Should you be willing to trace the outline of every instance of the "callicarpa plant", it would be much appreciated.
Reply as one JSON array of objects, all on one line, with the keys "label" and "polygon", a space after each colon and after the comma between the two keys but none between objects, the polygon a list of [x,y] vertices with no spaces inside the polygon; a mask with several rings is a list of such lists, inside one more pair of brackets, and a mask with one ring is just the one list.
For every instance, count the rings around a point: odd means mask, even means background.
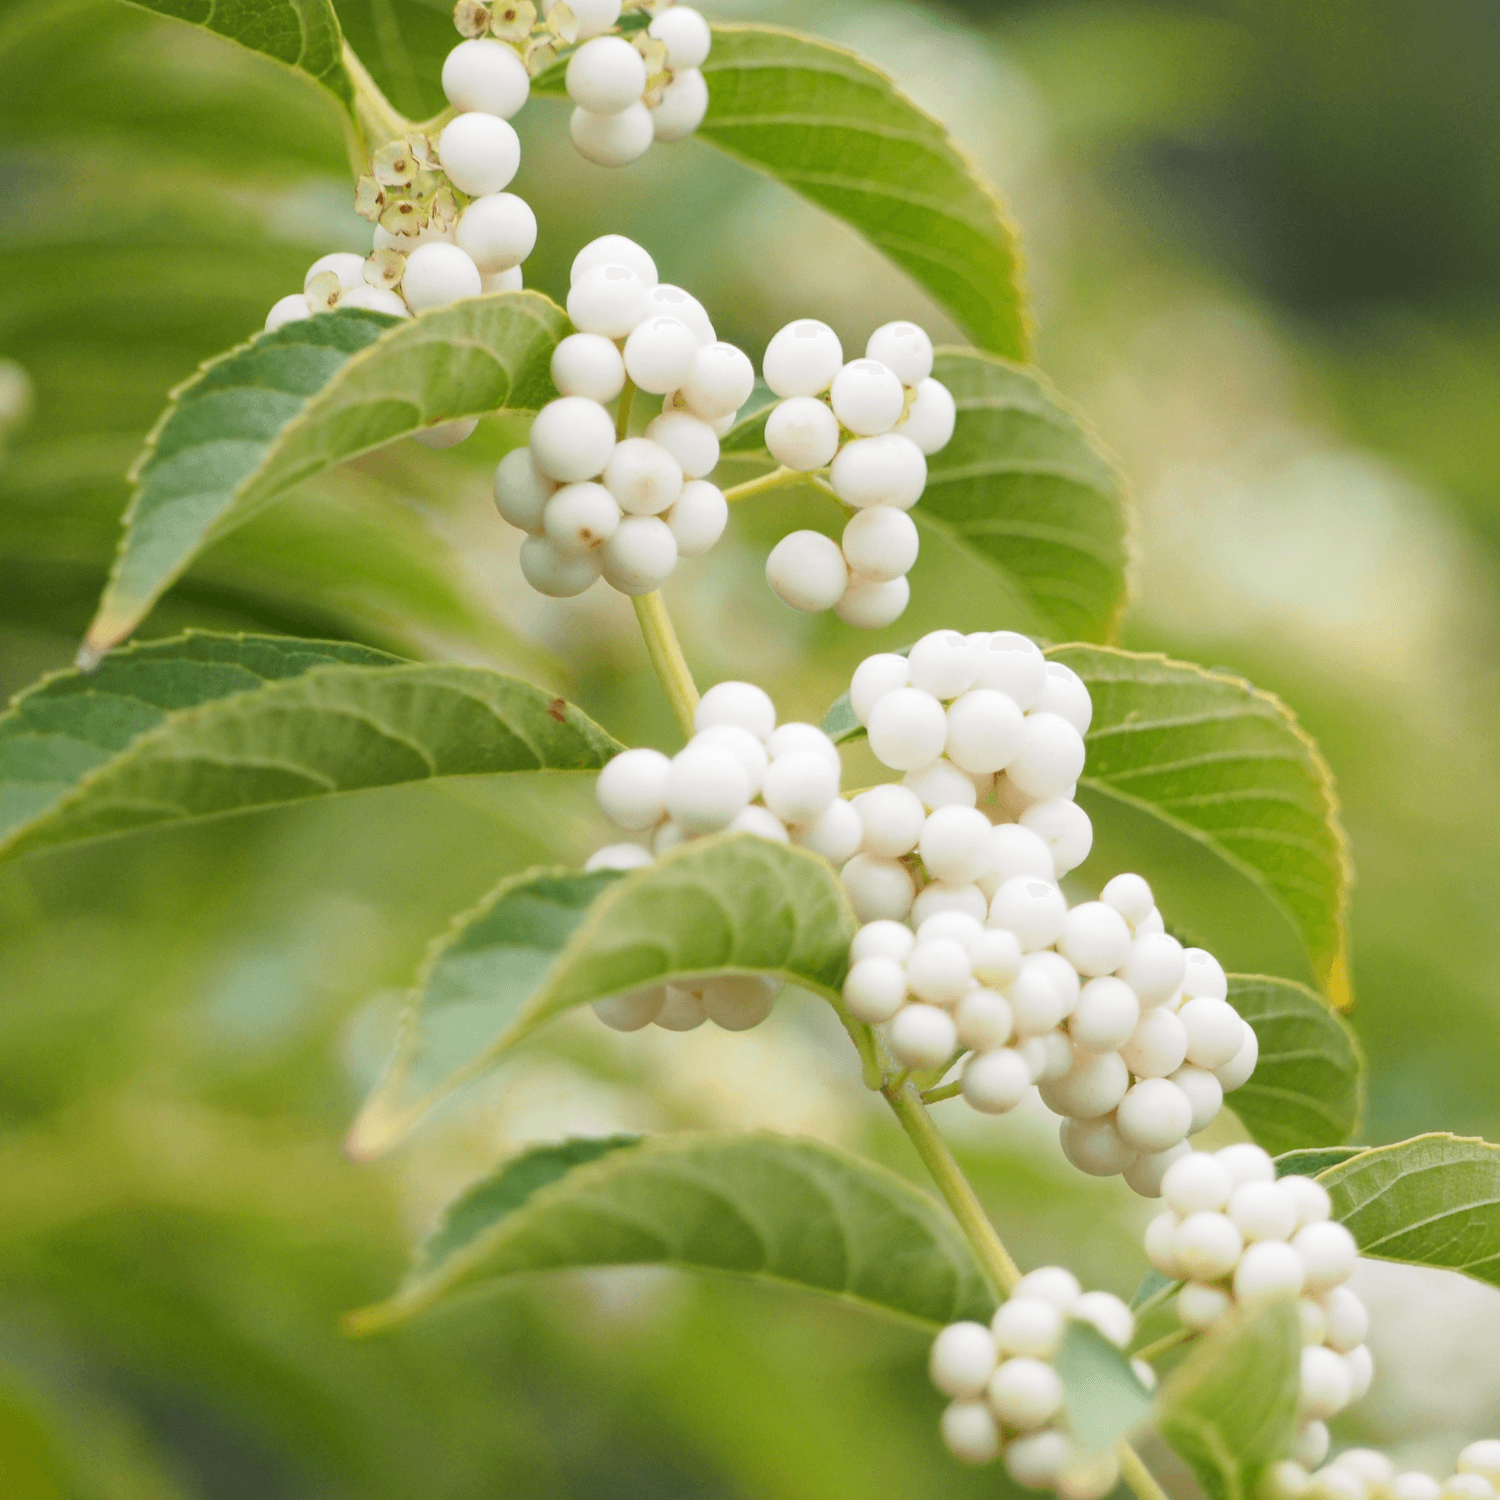
[{"label": "callicarpa plant", "polygon": [[[1098,1500],[1123,1483],[1142,1500],[1164,1495],[1135,1445],[1143,1432],[1174,1450],[1210,1498],[1495,1500],[1500,1440],[1474,1440],[1450,1477],[1401,1472],[1371,1448],[1331,1454],[1328,1421],[1361,1399],[1373,1378],[1366,1309],[1348,1284],[1360,1254],[1500,1279],[1500,1149],[1440,1134],[1368,1150],[1355,1145],[1362,1061],[1346,1024],[1348,862],[1328,767],[1285,705],[1233,675],[1110,645],[1123,608],[1126,522],[1120,481],[1088,430],[1030,366],[1015,233],[967,155],[872,65],[816,38],[762,25],[722,25],[663,0],[459,1],[440,80],[449,108],[421,123],[402,118],[346,42],[329,0],[251,0],[198,12],[163,1],[144,8],[181,16],[305,75],[341,108],[370,252],[324,254],[246,339],[175,390],[137,465],[118,556],[77,666],[22,692],[0,723],[0,836],[9,855],[149,825],[424,779],[546,771],[589,777],[616,836],[578,869],[519,869],[432,939],[387,1069],[350,1128],[351,1157],[376,1158],[555,1016],[585,1007],[615,1032],[753,1029],[779,1004],[829,1006],[942,1198],[831,1145],[772,1133],[581,1137],[526,1148],[451,1202],[388,1302],[349,1313],[349,1332],[366,1336],[524,1272],[650,1263],[751,1277],[824,1295],[931,1330],[932,1423],[956,1461],[997,1465],[994,1483]],[[602,586],[628,595],[684,744],[675,754],[625,746],[573,704],[484,667],[409,662],[355,643],[201,633],[135,646],[125,640],[200,551],[311,476],[388,443],[459,444],[491,413],[528,414],[530,428],[494,471],[495,525],[518,528],[525,583],[562,600]],[[653,246],[611,233],[576,248],[565,308],[522,284],[547,214],[510,192],[522,149],[510,122],[535,94],[571,99],[570,141],[589,162],[616,168],[692,135],[792,188],[864,236],[923,288],[973,343],[939,349],[915,322],[886,322],[858,349],[809,307],[754,359],[716,334],[711,306],[659,277]],[[794,488],[819,525],[789,532],[765,556],[766,584],[790,610],[835,612],[841,630],[884,628],[901,619],[924,538],[963,549],[996,578],[994,629],[936,631],[863,661],[820,724],[786,722],[761,684],[693,681],[661,585],[720,541],[733,508]],[[1068,1163],[1154,1200],[1133,1304],[1082,1285],[1063,1262],[1022,1272],[943,1139],[942,1109],[1001,1116],[1025,1104],[1052,1112]],[[1094,868],[1090,806],[1122,804],[1171,841],[1282,911],[1318,980],[1226,973],[1132,870]],[[1192,1144],[1227,1104],[1248,1139],[1212,1152]],[[874,785],[845,786],[857,754],[880,769]]]}]

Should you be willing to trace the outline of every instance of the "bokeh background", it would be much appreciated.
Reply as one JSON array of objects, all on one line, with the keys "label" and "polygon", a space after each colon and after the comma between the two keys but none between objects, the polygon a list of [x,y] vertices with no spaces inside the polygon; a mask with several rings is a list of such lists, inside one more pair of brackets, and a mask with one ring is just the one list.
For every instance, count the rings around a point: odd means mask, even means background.
[{"label": "bokeh background", "polygon": [[[816,1005],[787,1003],[755,1034],[607,1035],[587,1017],[554,1028],[382,1164],[352,1167],[338,1141],[387,1049],[400,999],[428,938],[505,873],[535,861],[576,860],[602,837],[586,789],[539,782],[401,789],[32,856],[0,870],[0,1493],[12,1500],[475,1500],[475,1496],[677,1500],[995,1493],[1004,1478],[958,1471],[940,1450],[922,1336],[786,1293],[630,1271],[521,1285],[365,1344],[340,1337],[338,1313],[384,1293],[443,1201],[519,1143],[579,1131],[763,1126],[812,1133],[916,1170]],[[1500,540],[1500,12],[1487,0],[1184,0],[749,4],[723,18],[782,20],[852,45],[880,63],[969,146],[1003,190],[1024,236],[1041,363],[1117,454],[1136,497],[1135,600],[1124,643],[1233,669],[1287,698],[1336,771],[1358,871],[1352,920],[1357,1029],[1371,1061],[1366,1142],[1443,1128],[1500,1139],[1500,885],[1496,571]],[[13,0],[0,6],[0,146],[5,166],[0,313],[0,384],[0,686],[8,693],[69,662],[113,552],[129,466],[172,384],[252,331],[318,253],[364,246],[334,112],[310,86],[213,38],[103,0]],[[672,745],[672,728],[623,601],[601,589],[561,605],[531,594],[487,499],[487,472],[517,433],[496,419],[451,454],[402,445],[332,474],[214,548],[154,612],[143,637],[195,626],[351,637],[409,654],[498,664],[568,694],[625,740]],[[564,106],[538,100],[523,113],[522,191],[544,226],[527,282],[559,296],[575,248],[606,230],[638,236],[753,357],[788,317],[819,315],[853,342],[897,315],[953,337],[941,314],[849,232],[697,142],[662,150],[617,175],[582,164],[566,142]],[[765,549],[790,523],[832,526],[815,499],[793,494],[744,509],[711,559],[681,568],[668,591],[701,681],[743,676],[772,688],[785,717],[818,717],[862,654],[939,624],[999,628],[975,572],[929,548],[907,618],[875,639],[780,608],[760,577]],[[1377,1383],[1341,1432],[1435,1465],[1500,1424],[1500,1292],[1439,1273],[1366,1266],[1359,1284],[1376,1311]],[[1043,1118],[984,1121],[953,1104],[942,1118],[1022,1261],[1065,1260],[1092,1282],[1128,1294],[1141,1272],[1139,1201],[1065,1169]],[[1135,861],[1232,967],[1299,973],[1288,935],[1236,893],[1199,889],[1146,846]],[[1131,859],[1130,829],[1109,828],[1081,876],[1095,887]]]}]

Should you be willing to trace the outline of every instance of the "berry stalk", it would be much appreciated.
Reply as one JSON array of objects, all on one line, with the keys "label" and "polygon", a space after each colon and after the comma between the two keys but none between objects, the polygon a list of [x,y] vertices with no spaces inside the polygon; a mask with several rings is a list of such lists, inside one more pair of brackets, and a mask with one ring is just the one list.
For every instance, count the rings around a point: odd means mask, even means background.
[{"label": "berry stalk", "polygon": [[358,139],[358,158],[352,164],[358,177],[371,171],[374,151],[387,142],[404,137],[411,130],[411,122],[392,106],[350,46],[345,42],[343,48],[343,63],[355,89],[355,114]]},{"label": "berry stalk", "polygon": [[663,597],[658,590],[633,598],[636,614],[651,661],[686,738],[691,739],[695,735],[694,716],[699,700],[699,694],[683,654]]}]

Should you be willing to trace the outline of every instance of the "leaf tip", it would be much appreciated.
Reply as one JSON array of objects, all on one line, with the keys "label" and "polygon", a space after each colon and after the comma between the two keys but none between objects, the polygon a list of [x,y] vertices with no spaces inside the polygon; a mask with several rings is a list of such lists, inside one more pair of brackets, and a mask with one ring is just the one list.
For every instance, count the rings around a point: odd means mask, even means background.
[{"label": "leaf tip", "polygon": [[370,1098],[355,1119],[344,1140],[343,1151],[347,1159],[358,1165],[367,1164],[383,1155],[396,1144],[405,1132],[405,1122],[387,1107],[381,1095],[377,1093]]}]

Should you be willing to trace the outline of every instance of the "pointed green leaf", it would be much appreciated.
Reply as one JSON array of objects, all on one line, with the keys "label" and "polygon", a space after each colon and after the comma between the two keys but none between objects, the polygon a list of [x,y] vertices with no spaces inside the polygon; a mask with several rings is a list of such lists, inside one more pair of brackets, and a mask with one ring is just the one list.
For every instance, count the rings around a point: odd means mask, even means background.
[{"label": "pointed green leaf", "polygon": [[[1113,636],[1126,601],[1127,524],[1123,484],[1090,431],[1035,372],[979,351],[944,347],[938,351],[933,374],[953,391],[957,407],[956,431],[946,447],[928,459],[928,487],[911,513],[923,530],[923,547],[952,545],[981,563],[993,573],[994,628],[1013,628],[1046,640],[1108,640]],[[738,422],[721,443],[721,461],[751,474],[775,467],[763,444],[768,406]],[[845,728],[856,724],[850,710]]]},{"label": "pointed green leaf", "polygon": [[1139,1313],[1149,1305],[1154,1305],[1181,1284],[1179,1280],[1168,1277],[1153,1268],[1146,1273],[1131,1299],[1130,1306],[1133,1312]]},{"label": "pointed green leaf", "polygon": [[126,0],[138,8],[200,26],[313,79],[349,110],[353,108],[354,90],[342,59],[342,36],[331,0]]},{"label": "pointed green leaf", "polygon": [[1166,1383],[1159,1397],[1157,1423],[1162,1436],[1188,1465],[1211,1500],[1251,1500],[1264,1467],[1289,1455],[1295,1434],[1300,1383],[1301,1333],[1295,1305],[1290,1299],[1279,1299],[1242,1312],[1225,1326],[1202,1339]]},{"label": "pointed green leaf", "polygon": [[1240,678],[1162,657],[1097,646],[1065,645],[1047,653],[1073,669],[1088,686],[1094,704],[1080,791],[1122,802],[1206,848],[1268,895],[1299,935],[1327,996],[1342,1009],[1350,1002],[1345,927],[1351,872],[1330,771],[1316,746],[1281,700]]},{"label": "pointed green leaf", "polygon": [[1105,1451],[1144,1419],[1151,1406],[1151,1397],[1123,1354],[1091,1324],[1070,1319],[1054,1364],[1063,1386],[1069,1430],[1087,1452]]},{"label": "pointed green leaf", "polygon": [[393,1145],[441,1098],[494,1063],[542,1023],[566,1010],[649,985],[696,976],[765,973],[835,998],[856,924],[833,868],[813,853],[733,833],[682,844],[651,865],[631,872],[530,871],[503,882],[433,943],[418,979],[395,1058],[352,1129],[347,1149],[357,1157],[373,1156]]},{"label": "pointed green leaf", "polygon": [[[695,136],[771,177],[850,224],[941,304],[978,347],[1023,360],[1029,348],[1029,320],[1018,284],[1019,252],[1015,233],[995,192],[944,127],[902,94],[888,75],[841,46],[781,28],[762,25],[715,25],[712,50],[702,70],[709,89],[708,112]],[[563,96],[564,65],[559,64],[533,83],[535,93]]]},{"label": "pointed green leaf", "polygon": [[1500,1147],[1479,1139],[1436,1133],[1363,1151],[1320,1172],[1318,1179],[1332,1196],[1335,1218],[1344,1223],[1355,1237],[1362,1255],[1387,1260],[1446,1268],[1500,1286]]},{"label": "pointed green leaf", "polygon": [[0,719],[0,856],[156,824],[199,818],[347,791],[443,777],[541,770],[598,770],[620,747],[579,711],[527,684],[483,668],[414,664],[359,646],[272,637],[194,634],[110,653],[94,673],[57,673],[21,695]]},{"label": "pointed green leaf", "polygon": [[[1078,783],[1084,805],[1092,795],[1112,799],[1149,815],[1165,828],[1204,847],[1268,896],[1297,932],[1328,997],[1342,1010],[1352,1001],[1347,964],[1347,906],[1352,873],[1330,770],[1312,740],[1281,700],[1237,677],[1167,658],[1104,646],[1069,644],[1048,649],[1049,658],[1070,666],[1088,686],[1093,704],[1085,770]],[[829,708],[822,727],[838,743],[864,736],[845,693]]]},{"label": "pointed green leaf", "polygon": [[407,321],[350,309],[288,324],[210,362],[174,393],[131,477],[137,483],[111,578],[85,644],[86,660],[124,639],[200,551],[296,485],[345,459],[446,419],[504,409],[534,409],[551,397],[549,356],[567,326],[565,314],[540,293],[516,292],[466,300]]},{"label": "pointed green leaf", "polygon": [[334,0],[343,32],[361,62],[392,105],[413,120],[422,121],[441,112],[448,105],[441,88],[441,69],[446,56],[461,39],[454,26],[454,5],[423,0]]},{"label": "pointed green leaf", "polygon": [[588,1266],[656,1264],[736,1275],[816,1292],[934,1329],[965,1317],[987,1321],[996,1307],[996,1296],[955,1225],[932,1199],[889,1170],[813,1140],[758,1133],[741,1136],[676,1136],[633,1143],[623,1138],[534,1147],[468,1191],[450,1207],[400,1292],[391,1301],[351,1315],[346,1323],[355,1332],[373,1332],[403,1321],[461,1289],[488,1286],[515,1274]]},{"label": "pointed green leaf", "polygon": [[1229,999],[1255,1031],[1261,1048],[1253,1077],[1225,1100],[1260,1145],[1273,1154],[1345,1140],[1356,1128],[1361,1108],[1362,1060],[1354,1034],[1319,995],[1294,981],[1260,976],[1231,975]]}]

